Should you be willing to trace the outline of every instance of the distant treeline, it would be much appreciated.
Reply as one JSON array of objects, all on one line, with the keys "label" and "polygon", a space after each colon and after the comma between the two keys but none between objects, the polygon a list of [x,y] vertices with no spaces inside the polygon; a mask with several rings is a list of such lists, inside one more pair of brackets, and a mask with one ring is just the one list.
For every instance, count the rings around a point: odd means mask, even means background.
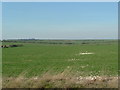
[{"label": "distant treeline", "polygon": [[16,43],[34,43],[47,44],[108,44],[117,43],[118,40],[46,40],[32,39],[16,39],[14,40],[2,40],[2,42]]}]

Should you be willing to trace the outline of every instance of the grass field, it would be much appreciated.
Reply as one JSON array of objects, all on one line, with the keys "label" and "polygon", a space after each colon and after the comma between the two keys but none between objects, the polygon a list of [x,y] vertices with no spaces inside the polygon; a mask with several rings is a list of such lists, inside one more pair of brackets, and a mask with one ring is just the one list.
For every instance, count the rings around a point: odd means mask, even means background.
[{"label": "grass field", "polygon": [[[3,87],[10,87],[10,85],[6,84],[10,81],[6,81],[8,77],[11,80],[10,78],[17,78],[21,76],[25,77],[23,78],[41,77],[46,75],[47,78],[50,77],[49,79],[56,75],[58,77],[59,77],[63,74],[65,75],[61,76],[65,78],[65,76],[70,77],[73,79],[75,77],[88,77],[92,76],[111,77],[116,77],[118,74],[118,47],[117,40],[65,40],[59,40],[61,41],[53,40],[45,40],[41,41],[37,40],[32,40],[30,41],[17,41],[11,42],[13,41],[7,42],[3,42],[3,45],[20,44],[24,45],[21,47],[17,47],[3,48],[2,51],[2,57],[3,83]],[[55,87],[55,85],[47,85],[43,87]],[[69,81],[68,78],[67,81]],[[79,86],[74,86],[77,87]]]}]

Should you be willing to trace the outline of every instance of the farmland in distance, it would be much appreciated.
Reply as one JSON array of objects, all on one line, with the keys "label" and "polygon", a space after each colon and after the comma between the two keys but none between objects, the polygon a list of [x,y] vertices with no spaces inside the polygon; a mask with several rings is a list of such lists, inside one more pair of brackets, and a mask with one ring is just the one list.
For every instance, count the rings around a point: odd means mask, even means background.
[{"label": "farmland in distance", "polygon": [[[35,80],[39,80],[37,79],[39,78],[43,79],[44,76],[50,80],[43,82],[46,84],[34,85],[32,86],[35,87],[43,87],[47,88],[56,87],[70,87],[69,85],[71,85],[71,83],[65,84],[63,83],[68,83],[64,80],[70,81],[74,79],[72,78],[76,78],[71,82],[74,82],[72,87],[85,87],[86,85],[79,84],[78,78],[83,77],[117,77],[118,75],[118,45],[117,40],[7,40],[2,42],[3,45],[23,45],[19,47],[14,47],[2,48],[2,63],[3,87],[25,87],[24,85],[22,86],[18,84],[18,86],[11,86],[10,81],[11,80],[17,80],[14,78],[23,77],[21,78],[25,77],[23,81],[28,81],[28,83],[30,79],[34,77]],[[105,84],[109,86],[99,86],[99,83],[98,86],[93,85],[92,87],[112,87],[111,85]],[[57,78],[61,78],[59,84],[55,85],[54,81],[58,83],[59,79]],[[76,80],[78,80],[78,84],[77,85],[75,79]],[[26,87],[30,87],[33,85],[29,85]],[[91,79],[95,80],[97,79],[93,78]],[[89,88],[92,85],[88,85]],[[55,79],[53,81],[52,77],[53,78]],[[9,80],[9,81],[6,80],[10,79]],[[117,86],[112,86],[115,87]]]}]

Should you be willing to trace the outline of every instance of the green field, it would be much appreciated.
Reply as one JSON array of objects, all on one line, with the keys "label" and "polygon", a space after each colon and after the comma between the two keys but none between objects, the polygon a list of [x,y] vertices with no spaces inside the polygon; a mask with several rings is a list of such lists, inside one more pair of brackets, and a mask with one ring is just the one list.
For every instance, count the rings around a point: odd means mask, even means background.
[{"label": "green field", "polygon": [[[17,77],[22,74],[24,74],[24,76],[29,78],[31,77],[40,76],[45,73],[48,72],[53,75],[67,71],[67,74],[70,74],[76,76],[117,76],[118,74],[118,47],[117,40],[35,40],[25,41],[20,40],[16,41],[9,41],[3,42],[3,45],[20,44],[24,45],[21,47],[17,47],[3,48],[2,51],[2,73],[3,77]],[[91,54],[80,54],[82,53],[93,53]]]}]

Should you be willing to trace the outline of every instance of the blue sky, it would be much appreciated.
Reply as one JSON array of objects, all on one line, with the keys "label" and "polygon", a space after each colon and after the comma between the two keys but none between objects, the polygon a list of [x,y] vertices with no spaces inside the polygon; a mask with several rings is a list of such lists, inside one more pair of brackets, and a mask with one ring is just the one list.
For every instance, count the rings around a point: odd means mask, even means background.
[{"label": "blue sky", "polygon": [[0,1],[0,14],[1,12],[0,17],[0,41],[2,38],[2,3]]},{"label": "blue sky", "polygon": [[112,2],[64,2],[30,2],[32,3],[26,2],[15,2],[4,2],[2,5],[2,12],[3,18],[2,16],[3,24],[3,39],[7,39],[24,38],[28,38],[47,39],[113,39],[117,38],[118,30],[118,3]]}]

